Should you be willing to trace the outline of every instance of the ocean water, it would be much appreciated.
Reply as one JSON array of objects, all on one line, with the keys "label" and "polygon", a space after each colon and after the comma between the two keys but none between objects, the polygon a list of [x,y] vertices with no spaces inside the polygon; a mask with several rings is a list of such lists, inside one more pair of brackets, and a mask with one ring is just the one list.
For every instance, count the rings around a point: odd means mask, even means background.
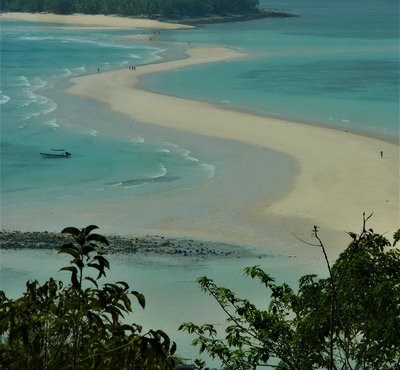
[{"label": "ocean water", "polygon": [[209,25],[202,28],[181,32],[170,31],[163,34],[163,39],[194,44],[213,44],[239,48],[248,54],[248,58],[223,64],[205,65],[146,77],[142,83],[152,90],[245,108],[271,115],[323,125],[340,129],[370,134],[398,140],[399,130],[399,3],[393,0],[339,1],[331,2],[323,0],[289,1],[262,1],[265,8],[276,8],[298,15],[298,17],[283,19],[265,19],[247,22]]},{"label": "ocean water", "polygon": [[[394,140],[399,138],[399,6],[397,1],[356,0],[331,3],[327,1],[286,1],[262,2],[263,6],[287,11],[300,16],[286,19],[266,19],[247,22],[207,25],[193,30],[157,32],[157,39],[175,44],[128,41],[114,37],[128,32],[111,30],[83,30],[24,22],[3,21],[1,35],[1,195],[3,218],[7,209],[64,200],[80,202],[91,199],[134,197],[172,189],[185,189],[193,185],[206,182],[216,174],[214,159],[201,157],[207,150],[194,154],[191,148],[141,130],[140,125],[95,103],[63,94],[69,77],[117,68],[154,62],[166,57],[182,57],[182,51],[189,44],[212,44],[238,48],[247,53],[248,57],[242,60],[198,66],[145,77],[142,84],[152,90],[209,101],[224,105],[244,108],[271,115],[375,135]],[[131,138],[112,137],[112,132],[98,132],[98,122],[138,126]],[[65,148],[74,154],[72,159],[59,161],[40,158],[39,153],[52,148]],[[278,178],[269,188],[277,188],[282,179]],[[284,177],[286,181],[293,173],[289,170]]]},{"label": "ocean water", "polygon": [[[229,143],[223,146],[209,138],[209,147],[203,148],[204,139],[197,140],[165,130],[148,128],[94,102],[67,95],[62,90],[69,85],[69,77],[101,71],[159,61],[163,58],[181,57],[187,44],[212,44],[238,48],[249,54],[244,60],[194,67],[146,77],[142,84],[156,91],[199,99],[346,130],[353,130],[394,140],[399,138],[399,3],[395,0],[338,0],[333,3],[326,0],[272,0],[262,2],[265,7],[289,11],[300,16],[287,19],[267,19],[248,22],[209,25],[193,30],[160,32],[156,38],[166,41],[175,41],[175,45],[128,41],[114,37],[129,32],[110,30],[83,30],[24,22],[1,21],[1,226],[8,225],[10,213],[24,217],[25,211],[35,207],[70,206],[72,202],[83,213],[92,205],[107,200],[135,199],[172,192],[191,192],[200,184],[206,184],[225,171],[231,159],[239,160],[239,151],[248,149]],[[197,351],[191,348],[187,337],[175,332],[182,320],[208,319],[211,315],[222,323],[222,316],[215,316],[218,308],[207,305],[211,301],[195,289],[195,279],[203,274],[216,278],[217,282],[246,294],[251,292],[253,300],[265,304],[265,295],[243,282],[241,270],[245,265],[260,264],[283,280],[294,281],[309,268],[290,265],[294,259],[230,260],[205,263],[172,259],[156,262],[118,255],[111,260],[113,268],[112,280],[125,279],[148,298],[147,316],[134,316],[150,327],[163,328],[177,340],[181,355],[194,358]],[[45,279],[63,264],[57,257],[44,251],[1,251],[1,287],[11,296],[19,295],[26,280],[34,277]],[[281,153],[250,151],[255,162],[244,164],[251,169],[265,154],[265,169],[259,171],[271,199],[288,189],[294,174],[294,163]],[[73,154],[71,159],[53,160],[41,158],[39,153],[56,147],[68,149]],[[114,134],[119,125],[132,125],[132,136],[122,138]],[[231,191],[228,178],[224,184],[227,197]],[[258,198],[255,183],[253,195]],[[196,211],[204,209],[200,203]]]},{"label": "ocean water", "polygon": [[[162,329],[177,343],[179,356],[193,361],[199,357],[198,350],[190,344],[194,338],[186,333],[177,331],[182,322],[208,323],[212,320],[219,330],[225,326],[225,316],[219,305],[199,289],[196,280],[201,276],[206,275],[214,280],[216,284],[232,289],[239,297],[246,298],[261,308],[266,308],[268,300],[265,289],[258,281],[243,277],[243,269],[248,266],[259,266],[276,278],[277,283],[285,282],[295,289],[300,276],[311,272],[309,267],[297,264],[295,260],[277,256],[248,257],[244,258],[206,259],[195,260],[179,256],[159,258],[139,255],[113,254],[108,257],[111,268],[107,275],[107,280],[111,282],[126,281],[132,290],[136,290],[144,294],[146,299],[146,307],[143,311],[132,298],[133,314],[126,316],[128,323],[136,322],[143,326],[143,332],[152,329]],[[8,250],[2,251],[2,256],[0,274],[1,288],[7,293],[7,297],[16,299],[25,291],[25,280],[37,279],[42,285],[49,277],[68,283],[69,275],[57,270],[68,264],[68,257],[60,258],[56,251],[26,249],[18,253]],[[312,273],[319,273],[321,277],[326,276],[326,270],[322,267],[319,271],[313,270]],[[210,361],[209,364],[217,365],[217,361]]]},{"label": "ocean water", "polygon": [[[181,147],[175,143],[150,139],[138,131],[128,138],[114,138],[110,133],[98,132],[97,128],[99,121],[114,124],[135,124],[98,104],[63,94],[63,90],[68,84],[68,77],[113,69],[157,61],[164,49],[142,44],[138,45],[115,38],[119,31],[82,31],[71,28],[57,29],[32,23],[4,21],[2,25],[1,40],[2,59],[1,64],[1,194],[3,221],[7,216],[8,207],[19,207],[72,198],[77,202],[89,199],[135,196],[172,187],[187,186],[191,183],[210,179],[214,174],[214,166],[192,156],[190,148]],[[64,148],[73,153],[71,160],[55,160],[42,158],[39,153],[48,151],[52,148]]]}]

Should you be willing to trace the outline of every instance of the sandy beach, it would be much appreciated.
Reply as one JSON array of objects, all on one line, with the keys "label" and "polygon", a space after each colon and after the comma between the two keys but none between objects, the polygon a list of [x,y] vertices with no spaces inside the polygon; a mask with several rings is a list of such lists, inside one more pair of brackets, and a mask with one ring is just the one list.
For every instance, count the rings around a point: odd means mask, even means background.
[{"label": "sandy beach", "polygon": [[[272,199],[261,195],[244,205],[244,194],[251,194],[255,183],[259,188],[263,188],[263,162],[246,169],[246,177],[240,175],[246,165],[246,158],[242,158],[231,177],[217,173],[211,181],[185,194],[168,193],[164,196],[145,197],[128,201],[112,202],[104,199],[102,204],[87,205],[87,211],[77,213],[73,205],[60,207],[54,203],[52,210],[37,208],[21,217],[18,213],[10,217],[10,225],[19,229],[38,230],[45,222],[49,230],[57,231],[60,225],[65,226],[65,220],[73,220],[79,225],[94,222],[107,232],[127,234],[138,232],[176,237],[184,237],[265,248],[286,255],[298,255],[298,243],[293,243],[293,233],[307,240],[314,225],[320,226],[329,247],[336,255],[345,248],[348,241],[345,231],[359,232],[362,222],[362,213],[375,215],[368,226],[390,237],[399,226],[399,145],[393,143],[349,132],[264,116],[259,114],[209,103],[159,94],[142,89],[139,78],[148,74],[170,71],[206,63],[226,63],[246,56],[238,51],[226,47],[188,47],[186,59],[136,66],[135,72],[127,68],[74,78],[68,92],[106,104],[116,111],[155,130],[166,130],[196,137],[205,149],[210,145],[232,147],[239,143],[265,151],[266,155],[272,151],[294,160],[293,180],[285,186],[285,191]],[[183,28],[187,26],[147,20],[105,16],[80,15],[62,16],[50,14],[2,13],[2,19],[8,19],[75,24],[80,26],[154,29]],[[119,125],[117,131],[111,122],[109,127],[91,127],[123,138],[132,135],[132,127]],[[139,35],[140,40],[147,41],[149,35]],[[49,213],[63,216],[49,219]],[[246,149],[240,155],[247,156]],[[225,190],[230,187],[229,196]]]},{"label": "sandy beach", "polygon": [[55,23],[82,26],[99,28],[104,27],[108,28],[149,29],[188,29],[193,27],[191,26],[174,23],[161,22],[156,20],[131,18],[115,16],[95,15],[81,14],[65,15],[61,15],[49,13],[25,13],[10,12],[6,13],[1,13],[1,19],[49,23]]},{"label": "sandy beach", "polygon": [[[300,170],[291,191],[270,204],[260,199],[258,205],[236,210],[239,219],[258,226],[247,233],[238,234],[222,228],[216,222],[197,230],[181,228],[179,224],[172,222],[158,225],[158,232],[198,236],[210,239],[220,238],[225,240],[230,237],[240,243],[262,244],[262,225],[278,221],[283,233],[298,230],[309,231],[314,224],[331,231],[331,241],[338,252],[345,246],[335,244],[343,238],[344,231],[359,230],[363,212],[375,214],[370,226],[379,232],[392,234],[399,225],[399,147],[394,144],[361,135],[272,118],[237,110],[231,110],[217,105],[154,93],[140,88],[140,77],[146,74],[172,70],[202,63],[221,62],[243,57],[241,53],[227,48],[209,47],[196,47],[187,50],[187,59],[141,66],[134,71],[122,70],[75,78],[69,92],[100,101],[110,105],[112,109],[145,123],[169,128],[193,134],[237,141],[288,154],[298,162]],[[125,217],[129,217],[129,209]]]}]

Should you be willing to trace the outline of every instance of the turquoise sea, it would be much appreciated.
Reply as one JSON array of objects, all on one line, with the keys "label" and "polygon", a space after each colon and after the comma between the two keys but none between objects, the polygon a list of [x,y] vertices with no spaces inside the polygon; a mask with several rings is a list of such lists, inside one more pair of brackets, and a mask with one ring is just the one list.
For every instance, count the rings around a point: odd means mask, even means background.
[{"label": "turquoise sea", "polygon": [[[399,4],[397,0],[272,0],[263,2],[262,6],[291,12],[299,17],[207,25],[191,30],[154,32],[161,43],[133,41],[114,37],[133,33],[119,30],[84,30],[52,24],[8,21],[1,21],[1,228],[12,225],[9,215],[24,217],[25,211],[35,207],[48,208],[74,205],[78,211],[85,212],[94,204],[113,199],[134,199],[173,192],[189,192],[199,184],[205,184],[227,168],[229,159],[235,158],[240,144],[221,146],[209,139],[209,147],[204,148],[202,140],[134,122],[98,103],[64,94],[70,77],[114,69],[184,57],[183,51],[189,45],[211,44],[237,48],[247,53],[247,57],[241,60],[187,68],[167,73],[147,76],[141,84],[154,91],[208,101],[230,107],[236,107],[299,121],[367,134],[399,142]],[[117,278],[139,283],[132,284],[150,298],[148,322],[155,328],[164,324],[169,333],[183,318],[179,313],[183,306],[187,319],[196,319],[196,309],[203,307],[201,313],[212,312],[200,305],[203,296],[195,288],[195,276],[206,275],[217,277],[222,284],[239,284],[242,291],[249,291],[249,287],[240,285],[241,277],[240,268],[258,261],[215,262],[203,264],[189,263],[138,262],[132,270],[125,256],[115,260]],[[12,295],[21,291],[25,280],[57,269],[55,258],[46,252],[3,252],[1,260],[1,287]],[[274,174],[265,178],[266,189],[272,198],[287,190],[293,177],[295,166],[290,159],[279,153],[253,151],[254,163],[265,155],[265,173]],[[284,278],[289,274],[292,280],[303,271],[291,268],[287,261],[263,259],[260,263],[273,269]],[[55,160],[42,158],[38,153],[52,148],[65,148],[73,154],[70,159]],[[186,337],[174,333],[185,356],[193,356],[196,351],[190,348]],[[122,138],[115,134],[119,125],[133,125],[136,135]],[[156,300],[161,293],[167,303],[160,307]],[[261,292],[256,299],[263,300]]]},{"label": "turquoise sea", "polygon": [[246,59],[229,63],[189,68],[171,73],[150,76],[145,79],[144,85],[154,90],[253,110],[272,115],[390,138],[399,138],[399,3],[393,0],[377,1],[339,0],[334,2],[311,0],[307,1],[262,1],[264,7],[280,9],[300,16],[287,19],[267,19],[245,22],[212,25],[184,32],[171,32],[164,38],[173,41],[222,45],[239,48],[250,55]]},{"label": "turquoise sea", "polygon": [[[174,42],[174,44],[134,42],[116,38],[128,31],[102,30],[84,30],[25,22],[1,21],[1,195],[3,220],[7,219],[7,209],[41,203],[91,199],[136,196],[173,188],[186,188],[213,177],[216,169],[212,158],[200,150],[194,154],[193,149],[165,139],[140,126],[139,122],[127,122],[137,125],[137,135],[122,140],[98,131],[94,128],[100,122],[126,123],[127,119],[97,104],[64,94],[62,89],[67,86],[69,77],[106,70],[159,61],[163,58],[183,57],[183,50],[187,45],[210,44],[239,48],[249,55],[243,60],[188,68],[168,73],[148,76],[142,81],[143,85],[156,91],[199,99],[297,120],[375,135],[396,141],[399,135],[399,4],[395,0],[338,1],[333,5],[327,1],[262,1],[264,7],[281,9],[299,16],[285,19],[267,19],[245,22],[208,25],[193,30],[156,32],[157,40]],[[77,160],[60,162],[41,158],[39,152],[57,147],[69,150]]]}]

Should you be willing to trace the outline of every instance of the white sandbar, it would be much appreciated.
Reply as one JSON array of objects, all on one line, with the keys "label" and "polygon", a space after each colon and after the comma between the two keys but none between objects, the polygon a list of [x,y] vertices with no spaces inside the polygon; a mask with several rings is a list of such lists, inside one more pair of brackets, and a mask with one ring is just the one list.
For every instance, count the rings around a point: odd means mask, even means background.
[{"label": "white sandbar", "polygon": [[[242,53],[222,47],[196,47],[187,50],[187,59],[141,66],[134,72],[127,69],[74,78],[69,92],[107,103],[115,110],[142,122],[175,129],[190,133],[243,142],[285,153],[295,158],[299,164],[300,171],[290,192],[270,205],[260,200],[258,206],[237,210],[238,218],[259,225],[275,220],[285,220],[290,227],[297,224],[308,230],[315,224],[343,235],[344,231],[359,231],[363,212],[375,214],[372,224],[375,231],[392,233],[399,227],[399,146],[388,142],[369,137],[331,129],[266,117],[238,110],[232,110],[213,104],[159,94],[141,89],[138,84],[140,77],[146,74],[172,70],[202,63],[218,62],[242,57]],[[210,222],[209,228],[203,226],[201,230],[185,229],[172,222],[165,226],[165,232],[205,237],[226,240],[233,234],[238,242],[260,244],[261,233],[257,238],[257,227],[248,234],[235,235],[228,230],[218,229],[218,223]],[[344,245],[334,247],[342,250]]]}]

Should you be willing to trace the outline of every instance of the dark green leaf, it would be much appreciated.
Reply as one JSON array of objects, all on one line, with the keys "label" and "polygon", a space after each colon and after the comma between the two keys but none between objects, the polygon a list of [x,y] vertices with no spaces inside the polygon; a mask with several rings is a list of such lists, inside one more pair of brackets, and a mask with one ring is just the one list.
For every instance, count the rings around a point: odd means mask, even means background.
[{"label": "dark green leaf", "polygon": [[79,235],[80,231],[80,230],[75,227],[67,227],[62,230],[62,233],[67,234],[69,234],[76,237]]},{"label": "dark green leaf", "polygon": [[84,233],[86,237],[91,233],[91,231],[95,230],[96,229],[100,229],[95,225],[90,225],[84,228]]},{"label": "dark green leaf", "polygon": [[62,253],[68,254],[75,258],[79,258],[80,256],[80,254],[76,247],[71,244],[67,245],[65,245],[59,248],[58,252],[59,254]]},{"label": "dark green leaf", "polygon": [[145,296],[142,294],[136,291],[134,291],[130,292],[136,297],[139,303],[144,310],[145,307]]},{"label": "dark green leaf", "polygon": [[86,240],[89,241],[95,241],[106,245],[110,245],[109,244],[108,240],[104,236],[96,234],[92,234],[88,236],[87,236]]}]

